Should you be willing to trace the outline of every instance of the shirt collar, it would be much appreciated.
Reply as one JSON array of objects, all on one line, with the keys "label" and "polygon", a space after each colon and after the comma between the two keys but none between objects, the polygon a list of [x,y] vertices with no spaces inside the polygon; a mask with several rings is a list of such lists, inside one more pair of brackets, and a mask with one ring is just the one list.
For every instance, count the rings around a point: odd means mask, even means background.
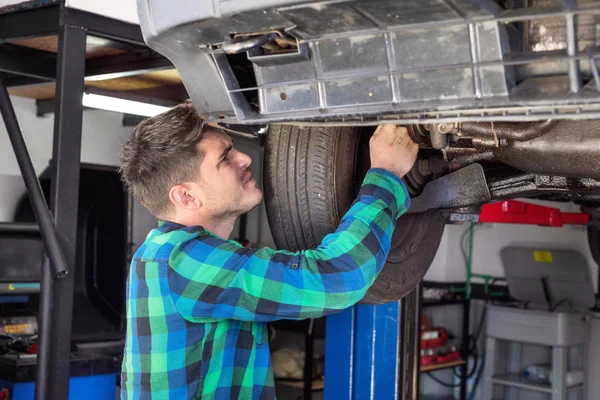
[{"label": "shirt collar", "polygon": [[163,231],[170,231],[178,229],[185,228],[185,226],[171,221],[162,220],[158,220],[158,228]]},{"label": "shirt collar", "polygon": [[162,220],[158,220],[158,229],[164,233],[170,232],[175,230],[184,229],[190,231],[196,231],[201,230],[199,231],[209,232],[203,227],[198,225],[192,226],[187,226],[177,223],[170,221]]}]

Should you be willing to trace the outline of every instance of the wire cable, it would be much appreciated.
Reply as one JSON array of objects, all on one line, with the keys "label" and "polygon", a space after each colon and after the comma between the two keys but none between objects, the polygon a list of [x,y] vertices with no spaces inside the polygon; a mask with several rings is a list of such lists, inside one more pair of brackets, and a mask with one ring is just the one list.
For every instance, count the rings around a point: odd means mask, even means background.
[{"label": "wire cable", "polygon": [[[469,352],[466,363],[465,364],[462,368],[468,368],[468,358],[470,355],[473,359],[473,365],[472,370],[467,373],[466,379],[469,379],[473,377],[476,371],[478,363],[478,354],[475,350],[474,352]],[[458,367],[454,367],[453,370],[453,374],[456,378],[462,379],[462,375],[457,372]]]},{"label": "wire cable", "polygon": [[474,348],[476,348],[480,337],[483,330],[483,328],[487,315],[487,302],[484,307],[478,328],[474,337],[473,349]]},{"label": "wire cable", "polygon": [[450,388],[456,388],[460,386],[460,383],[456,384],[452,384],[445,382],[434,376],[431,372],[427,372],[427,375],[433,380],[439,384],[445,387]]},{"label": "wire cable", "polygon": [[485,350],[482,354],[480,367],[479,367],[472,387],[471,392],[468,397],[468,400],[474,400],[475,394],[476,394],[476,390],[480,381],[480,380],[485,362],[485,356],[486,358]]}]

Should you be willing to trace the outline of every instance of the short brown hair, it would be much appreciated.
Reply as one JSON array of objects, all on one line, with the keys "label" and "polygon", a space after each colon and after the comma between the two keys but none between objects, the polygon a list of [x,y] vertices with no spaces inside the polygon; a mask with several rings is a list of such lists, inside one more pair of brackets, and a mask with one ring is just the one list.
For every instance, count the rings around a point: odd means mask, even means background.
[{"label": "short brown hair", "polygon": [[135,197],[157,218],[163,218],[169,214],[173,207],[169,198],[169,189],[177,184],[197,179],[198,168],[203,156],[196,146],[203,136],[203,120],[197,113],[193,105],[188,102],[177,106],[166,112],[143,121],[133,130],[130,138],[122,148],[120,172],[123,180],[128,187],[131,194]]}]

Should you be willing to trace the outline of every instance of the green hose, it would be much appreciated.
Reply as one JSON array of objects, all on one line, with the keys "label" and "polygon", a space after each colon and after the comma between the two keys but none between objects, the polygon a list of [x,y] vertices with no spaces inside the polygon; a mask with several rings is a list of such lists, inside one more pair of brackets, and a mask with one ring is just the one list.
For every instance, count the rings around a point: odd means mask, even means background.
[{"label": "green hose", "polygon": [[[487,296],[502,296],[503,292],[491,292],[489,287],[490,285],[490,281],[500,279],[499,277],[495,277],[490,275],[473,273],[472,266],[474,243],[474,231],[475,223],[470,223],[468,234],[469,236],[467,256],[465,261],[466,273],[466,280],[464,290],[467,299],[471,299],[471,292],[472,286],[471,282],[473,278],[478,278],[484,280],[484,294]],[[463,249],[463,244],[461,240],[460,247]],[[454,290],[458,292],[460,290]]]}]

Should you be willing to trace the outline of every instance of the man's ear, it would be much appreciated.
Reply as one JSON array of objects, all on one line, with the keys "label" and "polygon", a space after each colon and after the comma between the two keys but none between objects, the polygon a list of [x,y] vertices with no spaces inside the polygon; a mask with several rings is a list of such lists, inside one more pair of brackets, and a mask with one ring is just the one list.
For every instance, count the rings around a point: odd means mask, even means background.
[{"label": "man's ear", "polygon": [[172,203],[177,207],[189,210],[193,210],[198,208],[202,206],[201,200],[193,194],[192,188],[187,184],[179,184],[172,187],[169,192],[169,197]]}]

